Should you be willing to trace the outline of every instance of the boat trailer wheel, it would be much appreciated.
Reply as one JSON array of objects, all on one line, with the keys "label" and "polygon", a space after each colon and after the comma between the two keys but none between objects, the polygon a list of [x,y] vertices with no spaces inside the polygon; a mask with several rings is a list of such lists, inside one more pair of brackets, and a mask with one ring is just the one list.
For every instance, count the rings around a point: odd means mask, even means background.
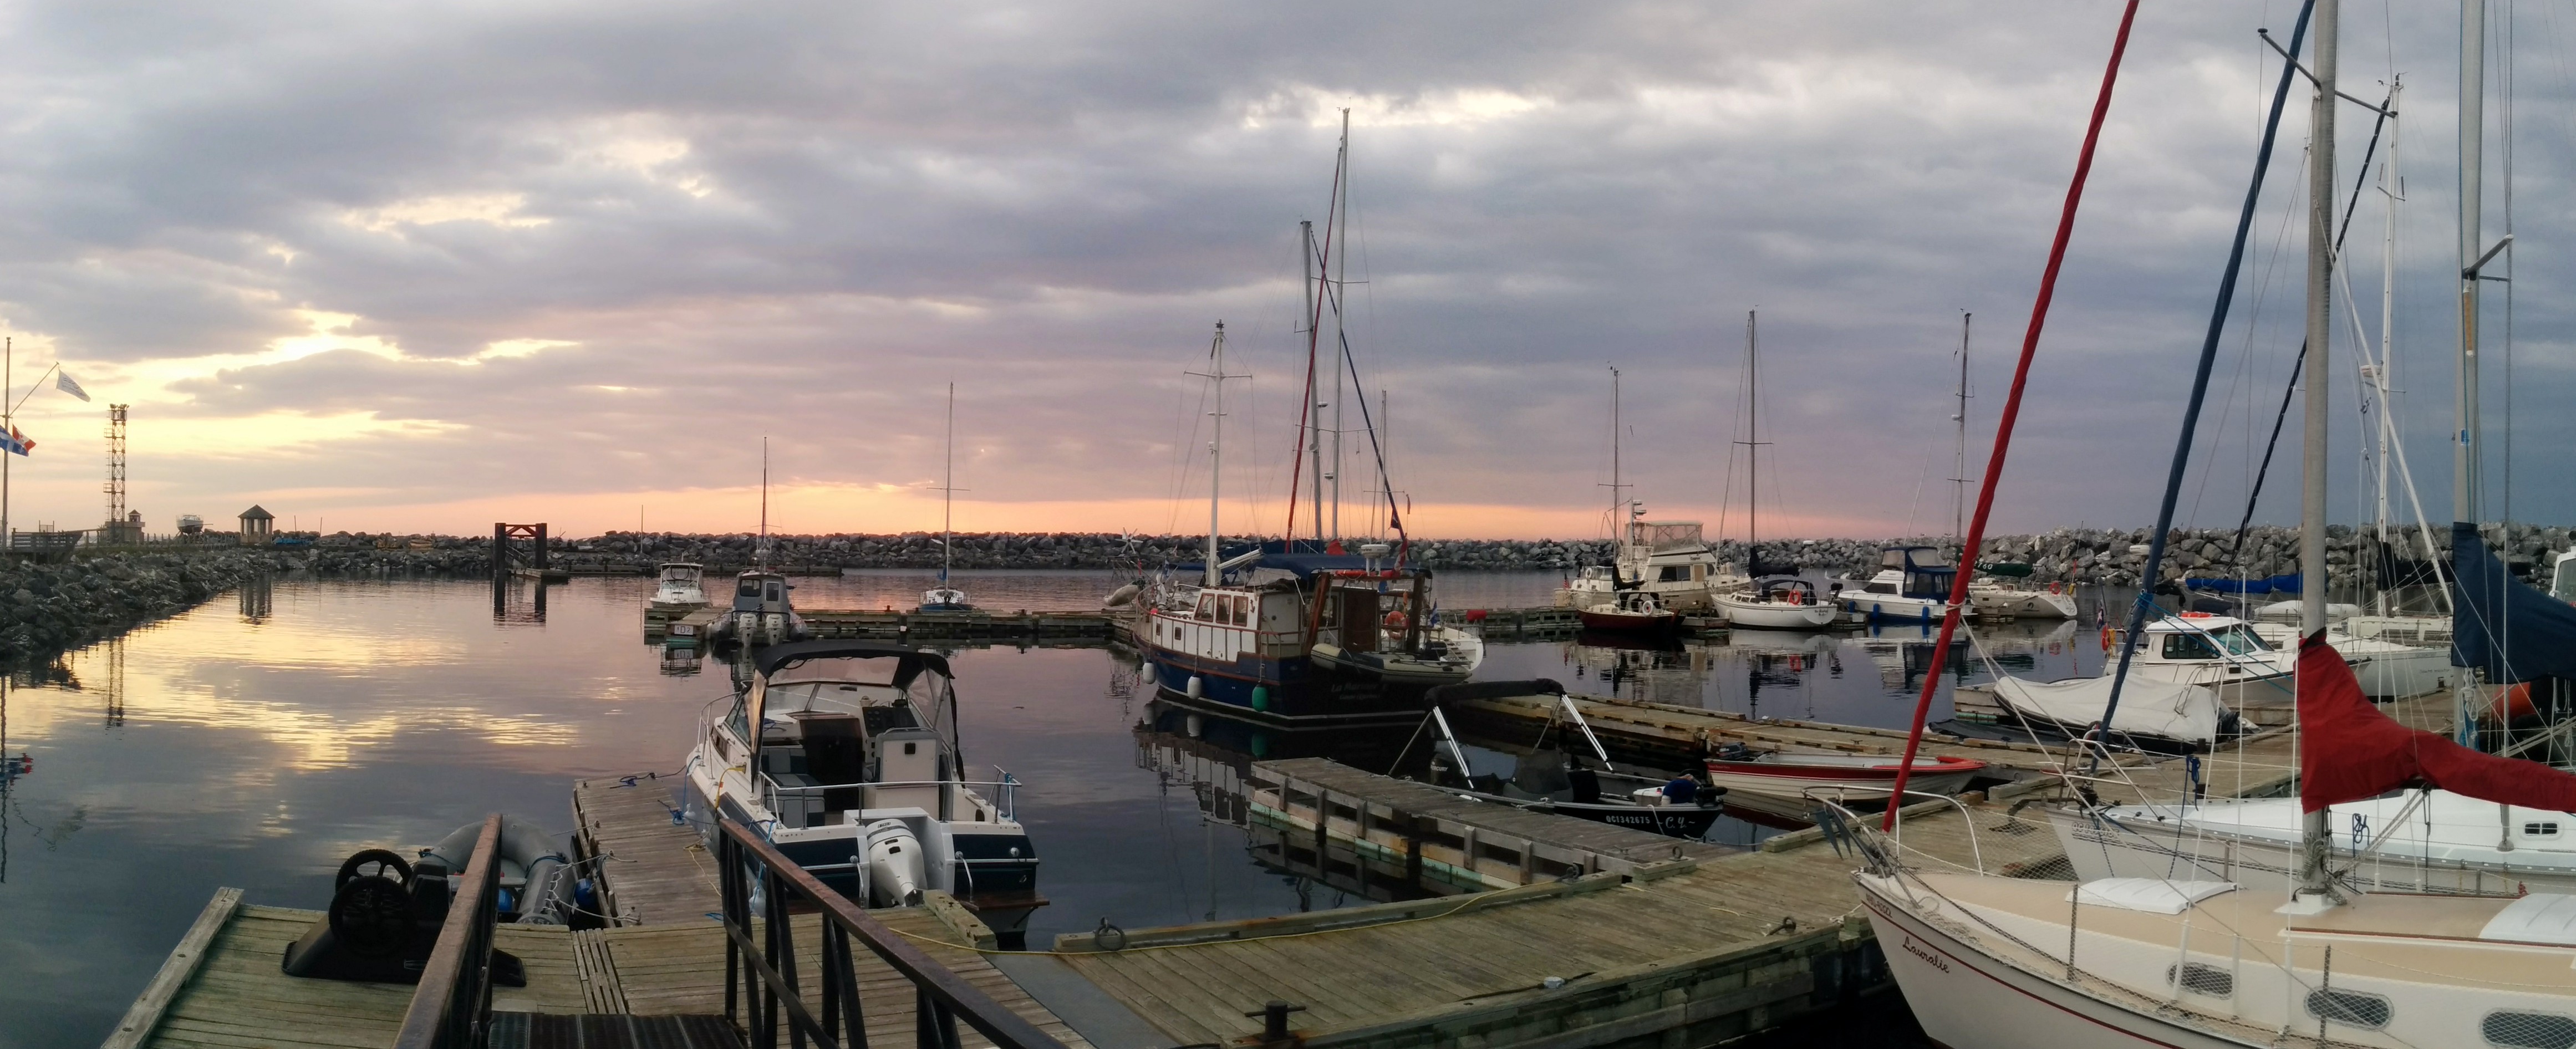
[{"label": "boat trailer wheel", "polygon": [[383,849],[366,849],[352,855],[339,867],[334,884],[335,893],[354,879],[367,875],[387,877],[406,887],[412,881],[413,871],[408,862],[397,853]]},{"label": "boat trailer wheel", "polygon": [[403,882],[382,874],[368,874],[348,879],[335,893],[327,913],[328,926],[338,941],[353,953],[377,958],[398,953],[412,940],[415,928],[414,906],[410,890]]}]

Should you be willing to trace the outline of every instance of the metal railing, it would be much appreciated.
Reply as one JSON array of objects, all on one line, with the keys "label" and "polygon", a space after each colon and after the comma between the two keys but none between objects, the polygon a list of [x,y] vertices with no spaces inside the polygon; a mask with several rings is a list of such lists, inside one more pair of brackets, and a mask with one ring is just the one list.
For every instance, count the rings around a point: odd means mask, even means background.
[{"label": "metal railing", "polygon": [[488,817],[477,839],[473,856],[462,875],[462,891],[452,900],[394,1044],[395,1049],[479,1049],[485,1044],[491,1015],[491,955],[498,912],[495,905],[500,869],[498,860],[503,816],[496,814]]},{"label": "metal railing", "polygon": [[[722,920],[727,936],[725,1011],[748,1031],[750,1045],[778,1045],[782,1011],[791,1045],[864,1049],[868,1041],[851,941],[856,939],[915,988],[915,1044],[922,1049],[953,1049],[959,1045],[957,1025],[960,1020],[1002,1049],[1063,1049],[1062,1044],[981,991],[786,858],[751,829],[728,817],[720,822],[718,861],[722,884]],[[798,968],[791,913],[809,907],[821,914],[819,1001],[809,1006]],[[758,893],[766,920],[754,925],[753,900]]]},{"label": "metal railing", "polygon": [[[873,781],[840,784],[788,785],[779,784],[771,773],[758,774],[762,803],[773,813],[782,811],[779,798],[819,797],[833,791],[863,791],[862,799],[873,799],[876,789],[943,788],[940,811],[933,813],[943,819],[952,819],[957,791],[962,791],[1004,820],[1015,820],[1016,792],[1023,783],[1010,773],[997,767],[998,780]],[[860,805],[859,809],[879,807],[874,805]]]}]

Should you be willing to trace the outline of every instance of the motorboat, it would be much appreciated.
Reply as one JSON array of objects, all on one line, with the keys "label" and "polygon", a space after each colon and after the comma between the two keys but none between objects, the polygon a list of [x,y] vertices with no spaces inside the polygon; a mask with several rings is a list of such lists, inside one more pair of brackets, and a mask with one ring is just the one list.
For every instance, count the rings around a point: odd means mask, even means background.
[{"label": "motorboat", "polygon": [[711,645],[721,643],[756,646],[782,644],[805,639],[807,632],[802,618],[794,612],[790,595],[793,587],[782,574],[756,568],[737,574],[730,610],[709,627],[706,641]]},{"label": "motorboat", "polygon": [[1715,597],[1718,612],[1730,626],[1745,628],[1799,630],[1817,630],[1831,626],[1842,614],[1838,606],[1829,601],[1820,601],[1814,584],[1808,580],[1787,575],[1761,579],[1749,592],[1724,594]]},{"label": "motorboat", "polygon": [[710,603],[703,587],[704,568],[701,564],[676,562],[658,565],[658,588],[648,600],[648,608],[656,613],[683,614],[705,607]]},{"label": "motorboat", "polygon": [[[1784,751],[1760,751],[1732,743],[1705,759],[1710,785],[1755,794],[1795,797],[1805,795],[1856,800],[1885,799],[1891,792],[1899,770],[1908,766],[1900,756]],[[1908,794],[1955,794],[1986,769],[1986,763],[1961,757],[1918,755],[1912,764],[1907,786]]]},{"label": "motorboat", "polygon": [[2296,658],[2290,653],[2277,650],[2244,620],[2210,613],[2184,612],[2149,621],[2130,668],[2131,679],[2204,686],[2217,691],[2220,701],[2250,723],[2266,726],[2287,725],[2295,705],[2291,677]]},{"label": "motorboat", "polygon": [[[1702,839],[1725,811],[1725,788],[1697,785],[1681,798],[1667,791],[1667,779],[1617,771],[1574,700],[1559,683],[1548,678],[1444,687],[1429,694],[1423,728],[1430,731],[1435,746],[1430,781],[1467,799],[1568,816],[1676,837]],[[1517,758],[1509,777],[1477,772],[1450,725],[1444,709],[1447,702],[1481,697],[1550,695],[1556,702],[1536,744]],[[1600,764],[1598,769],[1560,746],[1578,732]],[[1438,755],[1442,743],[1448,746],[1446,764]]]},{"label": "motorboat", "polygon": [[1577,615],[1583,629],[1635,635],[1668,636],[1678,632],[1681,618],[1678,612],[1664,608],[1657,597],[1650,592],[1633,590],[1622,592],[1613,604],[1577,609]]},{"label": "motorboat", "polygon": [[782,854],[856,902],[872,907],[918,905],[925,891],[946,891],[971,908],[1010,947],[1023,939],[1029,913],[1046,902],[1037,892],[1038,854],[1014,812],[1019,781],[996,767],[989,778],[969,779],[959,743],[957,701],[947,659],[934,652],[876,641],[822,639],[769,646],[754,653],[750,685],[702,714],[686,764],[682,817],[700,831],[712,853],[720,815],[754,829]]},{"label": "motorboat", "polygon": [[1615,604],[1621,591],[1640,590],[1654,594],[1664,608],[1683,611],[1711,608],[1718,596],[1743,590],[1753,582],[1733,563],[1721,560],[1703,537],[1702,522],[1631,520],[1611,564],[1585,566],[1556,593],[1557,607],[1580,609]]},{"label": "motorboat", "polygon": [[[1957,570],[1937,547],[1910,545],[1883,548],[1879,571],[1857,586],[1845,586],[1836,592],[1836,599],[1845,611],[1876,621],[1936,623],[1945,616]],[[1977,611],[1972,601],[1968,613]]]}]

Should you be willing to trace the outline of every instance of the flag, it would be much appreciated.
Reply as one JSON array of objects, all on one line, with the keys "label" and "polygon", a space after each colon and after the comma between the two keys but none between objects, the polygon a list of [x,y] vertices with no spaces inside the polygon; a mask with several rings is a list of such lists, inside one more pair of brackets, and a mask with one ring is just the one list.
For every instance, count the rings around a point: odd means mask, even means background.
[{"label": "flag", "polygon": [[84,402],[89,402],[91,398],[73,378],[66,372],[57,370],[57,388],[61,391],[73,396]]},{"label": "flag", "polygon": [[11,425],[6,436],[0,438],[0,450],[24,456],[28,455],[35,445],[34,441],[26,436]]}]

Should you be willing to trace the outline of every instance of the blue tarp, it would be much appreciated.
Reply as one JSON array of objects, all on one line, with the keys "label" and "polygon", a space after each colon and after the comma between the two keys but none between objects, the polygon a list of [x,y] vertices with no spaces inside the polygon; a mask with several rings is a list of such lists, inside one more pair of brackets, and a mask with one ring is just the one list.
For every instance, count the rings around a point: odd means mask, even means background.
[{"label": "blue tarp", "polygon": [[2489,684],[2512,684],[2543,677],[2576,680],[2576,607],[2556,600],[2540,589],[2512,578],[2505,565],[2490,552],[2472,524],[2454,522],[2453,552],[2457,578],[2454,585],[2453,665],[2482,668]]},{"label": "blue tarp", "polygon": [[[1325,546],[1312,540],[1296,540],[1292,542],[1266,541],[1258,544],[1261,557],[1236,566],[1229,572],[1239,572],[1255,568],[1272,568],[1291,572],[1302,581],[1321,571],[1359,571],[1368,567],[1365,559],[1356,552],[1359,541],[1345,541],[1344,548],[1348,553],[1336,554],[1325,552]],[[1201,574],[1205,571],[1203,560],[1172,564],[1170,570],[1179,575]],[[1255,549],[1253,545],[1241,544],[1220,549],[1221,561],[1230,561]],[[1393,568],[1392,553],[1381,564],[1381,568]]]},{"label": "blue tarp", "polygon": [[2301,574],[2293,573],[2270,577],[2266,579],[2243,580],[2216,578],[2185,578],[2184,583],[2187,588],[2202,592],[2260,594],[2277,593],[2297,593],[2301,591]]}]

